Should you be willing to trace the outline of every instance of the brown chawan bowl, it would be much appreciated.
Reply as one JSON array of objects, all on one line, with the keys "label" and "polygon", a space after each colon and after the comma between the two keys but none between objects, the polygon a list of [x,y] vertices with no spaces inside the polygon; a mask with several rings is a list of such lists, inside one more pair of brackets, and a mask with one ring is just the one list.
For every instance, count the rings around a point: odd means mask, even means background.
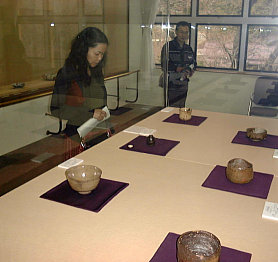
[{"label": "brown chawan bowl", "polygon": [[178,262],[219,262],[221,249],[221,245],[220,241],[216,236],[209,232],[200,230],[198,231],[191,231],[183,233],[177,240],[177,258]]},{"label": "brown chawan bowl", "polygon": [[179,119],[183,121],[185,121],[190,120],[192,116],[191,117],[192,111],[192,109],[190,108],[180,108],[179,111]]},{"label": "brown chawan bowl", "polygon": [[95,166],[91,165],[79,165],[70,168],[65,171],[65,174],[71,188],[81,194],[88,194],[97,187],[100,181],[101,176],[102,172],[101,169]]},{"label": "brown chawan bowl", "polygon": [[247,161],[243,159],[239,158],[236,158],[229,161],[226,168],[226,176],[231,182],[239,184],[243,184],[248,183],[252,180],[254,175],[253,170],[253,165]]},{"label": "brown chawan bowl", "polygon": [[247,128],[246,130],[246,134],[251,140],[255,141],[259,141],[264,140],[267,136],[267,130],[266,130],[262,128]]}]

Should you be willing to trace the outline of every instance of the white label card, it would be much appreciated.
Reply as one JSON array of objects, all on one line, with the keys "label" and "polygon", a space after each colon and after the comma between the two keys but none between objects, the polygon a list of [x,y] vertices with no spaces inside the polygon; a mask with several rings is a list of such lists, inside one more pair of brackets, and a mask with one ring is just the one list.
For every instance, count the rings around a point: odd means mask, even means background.
[{"label": "white label card", "polygon": [[75,166],[83,162],[83,160],[82,159],[78,159],[73,157],[58,165],[58,167],[67,169],[73,166]]},{"label": "white label card", "polygon": [[274,151],[273,158],[278,158],[278,149],[275,149]]},{"label": "white label card", "polygon": [[266,200],[262,216],[264,218],[276,220],[278,221],[278,203],[268,202]]}]

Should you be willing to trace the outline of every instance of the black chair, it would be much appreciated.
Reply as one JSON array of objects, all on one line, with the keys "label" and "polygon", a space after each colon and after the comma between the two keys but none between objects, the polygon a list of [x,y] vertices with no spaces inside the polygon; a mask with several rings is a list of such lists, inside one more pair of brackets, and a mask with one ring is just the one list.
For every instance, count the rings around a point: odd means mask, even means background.
[{"label": "black chair", "polygon": [[258,77],[255,84],[254,90],[251,96],[249,104],[248,113],[249,116],[255,115],[256,116],[273,117],[277,117],[278,111],[278,78],[274,77],[266,76],[264,77]]}]

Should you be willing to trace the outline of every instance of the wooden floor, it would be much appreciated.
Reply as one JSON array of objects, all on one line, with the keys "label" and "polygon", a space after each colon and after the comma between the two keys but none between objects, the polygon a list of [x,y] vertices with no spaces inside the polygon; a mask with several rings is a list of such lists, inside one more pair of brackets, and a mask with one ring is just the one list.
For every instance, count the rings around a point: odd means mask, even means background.
[{"label": "wooden floor", "polygon": [[[45,138],[9,153],[4,155],[0,156],[0,196],[27,182],[59,164],[64,161],[64,155],[65,151],[64,142],[64,135],[51,135]],[[110,121],[115,130],[116,133],[121,131],[152,114],[153,114],[161,109],[161,107],[156,107],[134,104],[124,106],[130,110],[119,115],[119,111],[112,112]],[[52,156],[40,163],[33,162],[32,159],[47,152],[53,154]]]}]

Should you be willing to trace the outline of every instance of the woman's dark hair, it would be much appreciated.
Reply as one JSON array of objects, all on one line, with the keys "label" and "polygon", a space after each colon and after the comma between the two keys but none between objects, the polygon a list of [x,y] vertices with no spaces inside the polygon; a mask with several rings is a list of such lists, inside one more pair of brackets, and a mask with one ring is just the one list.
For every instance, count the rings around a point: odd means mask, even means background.
[{"label": "woman's dark hair", "polygon": [[[102,31],[97,28],[93,27],[87,27],[78,34],[73,40],[71,46],[71,50],[65,62],[65,66],[69,68],[73,67],[77,71],[81,78],[86,84],[90,84],[91,77],[89,76],[88,71],[89,64],[87,60],[87,54],[90,47],[96,47],[99,43],[108,44],[108,40],[106,36]],[[91,69],[91,75],[97,78],[103,76],[102,68],[103,68],[105,57],[105,55],[101,62],[95,67]]]}]

